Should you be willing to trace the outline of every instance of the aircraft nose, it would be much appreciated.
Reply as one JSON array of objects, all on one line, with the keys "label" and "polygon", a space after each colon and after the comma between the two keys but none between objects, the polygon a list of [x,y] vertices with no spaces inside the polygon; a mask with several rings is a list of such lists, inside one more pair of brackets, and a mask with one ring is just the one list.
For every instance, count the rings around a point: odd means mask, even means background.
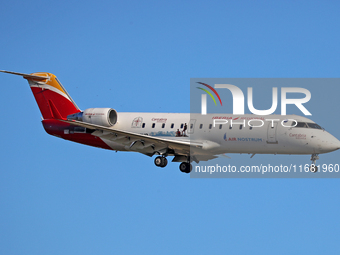
[{"label": "aircraft nose", "polygon": [[334,145],[338,148],[336,149],[340,149],[340,141],[338,139],[337,141],[338,142]]},{"label": "aircraft nose", "polygon": [[332,138],[334,139],[327,140],[323,142],[322,146],[323,150],[327,151],[328,152],[334,151],[340,149],[340,141],[334,137]]}]

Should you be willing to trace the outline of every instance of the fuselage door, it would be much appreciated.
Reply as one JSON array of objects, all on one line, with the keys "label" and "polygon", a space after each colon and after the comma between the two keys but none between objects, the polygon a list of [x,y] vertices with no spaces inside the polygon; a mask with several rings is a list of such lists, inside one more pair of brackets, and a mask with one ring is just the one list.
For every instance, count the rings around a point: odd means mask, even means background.
[{"label": "fuselage door", "polygon": [[188,134],[193,134],[194,132],[194,130],[196,119],[191,119],[188,126]]},{"label": "fuselage door", "polygon": [[268,124],[267,139],[267,143],[276,144],[278,143],[277,138],[277,130],[278,122],[269,122]]}]

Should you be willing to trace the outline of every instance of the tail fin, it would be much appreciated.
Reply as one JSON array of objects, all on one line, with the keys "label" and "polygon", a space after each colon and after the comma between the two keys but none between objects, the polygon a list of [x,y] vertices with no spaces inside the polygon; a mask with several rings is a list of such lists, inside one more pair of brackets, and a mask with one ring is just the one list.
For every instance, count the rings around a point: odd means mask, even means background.
[{"label": "tail fin", "polygon": [[0,71],[7,73],[23,76],[23,78],[27,79],[40,110],[42,115],[44,119],[66,119],[67,116],[74,113],[80,112],[80,110],[73,100],[58,80],[56,76],[50,73],[41,72],[43,73],[24,74],[13,72],[4,71]]}]

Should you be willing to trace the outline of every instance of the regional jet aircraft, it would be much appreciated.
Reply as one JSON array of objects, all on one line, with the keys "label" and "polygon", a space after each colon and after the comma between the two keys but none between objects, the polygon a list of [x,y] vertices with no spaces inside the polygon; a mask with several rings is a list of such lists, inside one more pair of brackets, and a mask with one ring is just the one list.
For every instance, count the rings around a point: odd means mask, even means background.
[{"label": "regional jet aircraft", "polygon": [[182,172],[189,173],[192,168],[191,163],[210,160],[227,153],[265,154],[311,154],[311,171],[318,171],[315,163],[318,158],[318,154],[335,151],[340,148],[340,141],[311,120],[297,115],[276,115],[260,116],[248,114],[238,116],[230,114],[210,114],[166,113],[118,112],[111,108],[90,108],[82,111],[76,104],[58,80],[55,75],[46,72],[29,74],[1,71],[2,72],[21,76],[27,80],[42,114],[42,124],[48,134],[78,143],[115,151],[130,151],[142,153],[150,157],[155,156],[154,162],[157,167],[165,167],[168,161],[167,156],[173,156],[172,162],[181,162],[179,167]]}]

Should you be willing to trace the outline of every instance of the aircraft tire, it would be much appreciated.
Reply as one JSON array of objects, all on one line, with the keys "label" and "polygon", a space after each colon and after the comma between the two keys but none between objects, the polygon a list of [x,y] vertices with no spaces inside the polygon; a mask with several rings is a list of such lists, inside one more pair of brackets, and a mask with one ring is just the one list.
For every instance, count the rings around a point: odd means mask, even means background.
[{"label": "aircraft tire", "polygon": [[192,169],[192,165],[190,163],[182,162],[179,167],[180,171],[184,173],[190,173]]},{"label": "aircraft tire", "polygon": [[311,163],[310,169],[309,167],[310,172],[315,173],[318,171],[318,167],[316,165],[312,164]]},{"label": "aircraft tire", "polygon": [[161,167],[163,168],[164,167],[167,165],[168,161],[166,157],[161,157],[161,160],[162,162],[160,166]]},{"label": "aircraft tire", "polygon": [[154,161],[154,162],[156,166],[161,167],[162,163],[162,157],[158,156],[157,156]]},{"label": "aircraft tire", "polygon": [[168,162],[168,159],[167,161],[166,157],[157,156],[154,161],[154,162],[157,167],[162,167],[162,168],[166,166]]}]

